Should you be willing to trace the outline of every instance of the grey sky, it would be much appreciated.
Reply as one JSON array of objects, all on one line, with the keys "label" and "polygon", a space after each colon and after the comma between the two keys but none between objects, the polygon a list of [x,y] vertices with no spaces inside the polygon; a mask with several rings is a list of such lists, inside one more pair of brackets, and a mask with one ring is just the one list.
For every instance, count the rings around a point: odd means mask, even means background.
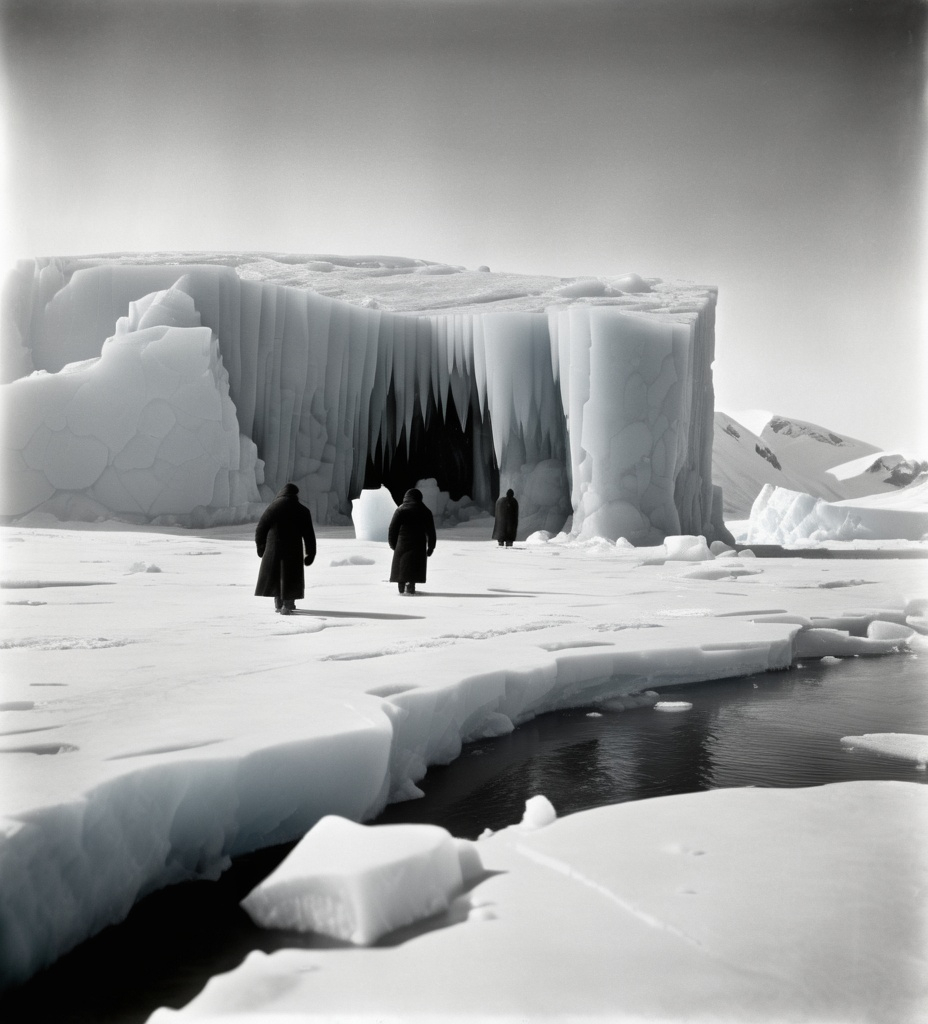
[{"label": "grey sky", "polygon": [[925,210],[925,4],[900,0],[333,0],[327,2],[210,0],[6,0],[2,5],[8,151],[7,186],[9,257],[168,248],[398,254],[495,269],[568,275],[635,272],[720,285],[716,388],[721,405],[759,406],[821,423],[882,445],[928,452],[926,337],[923,304]]}]

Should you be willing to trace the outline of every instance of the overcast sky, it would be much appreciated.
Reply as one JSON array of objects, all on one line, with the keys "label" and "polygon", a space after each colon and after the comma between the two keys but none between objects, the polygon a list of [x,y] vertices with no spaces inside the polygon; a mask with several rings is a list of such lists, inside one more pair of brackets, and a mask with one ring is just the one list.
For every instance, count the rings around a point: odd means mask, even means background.
[{"label": "overcast sky", "polygon": [[925,4],[911,0],[203,0],[1,0],[5,80],[7,257],[164,249],[220,249],[403,255],[475,267],[562,275],[637,273],[719,285],[716,375],[717,403],[725,408],[764,407],[928,458],[928,314],[923,305],[926,172]]}]

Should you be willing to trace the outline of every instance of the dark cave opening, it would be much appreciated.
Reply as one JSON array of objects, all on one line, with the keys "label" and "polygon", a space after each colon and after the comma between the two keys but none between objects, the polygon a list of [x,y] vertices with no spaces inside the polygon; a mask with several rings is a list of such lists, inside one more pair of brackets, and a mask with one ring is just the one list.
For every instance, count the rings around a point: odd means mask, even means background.
[{"label": "dark cave opening", "polygon": [[414,410],[408,435],[405,425],[396,431],[397,419],[403,415],[397,408],[395,389],[391,383],[387,398],[386,429],[368,457],[363,480],[363,489],[375,489],[386,485],[397,504],[401,502],[406,491],[422,479],[434,478],[440,490],[448,492],[453,502],[467,495],[479,505],[490,509],[499,492],[499,469],[493,445],[489,413],[481,416],[476,391],[471,389],[468,414],[463,427],[453,396],[449,390],[444,414],[430,391],[424,418],[421,413],[418,388],[415,395]]}]

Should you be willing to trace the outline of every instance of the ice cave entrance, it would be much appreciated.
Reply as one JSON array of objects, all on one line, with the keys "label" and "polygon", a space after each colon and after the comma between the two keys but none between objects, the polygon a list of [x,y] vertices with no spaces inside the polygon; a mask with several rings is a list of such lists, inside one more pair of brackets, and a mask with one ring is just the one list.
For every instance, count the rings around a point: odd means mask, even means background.
[{"label": "ice cave entrance", "polygon": [[397,503],[401,502],[406,491],[420,480],[434,478],[440,491],[447,492],[453,502],[469,496],[477,505],[490,510],[499,492],[500,474],[494,449],[489,415],[480,417],[476,391],[471,396],[470,406],[462,416],[456,407],[453,395],[448,394],[445,409],[438,407],[430,391],[424,418],[421,412],[418,392],[408,437],[405,424],[396,431],[397,421],[403,419],[397,408],[395,389],[392,382],[387,397],[387,429],[367,456],[363,484],[364,490],[386,486]]}]

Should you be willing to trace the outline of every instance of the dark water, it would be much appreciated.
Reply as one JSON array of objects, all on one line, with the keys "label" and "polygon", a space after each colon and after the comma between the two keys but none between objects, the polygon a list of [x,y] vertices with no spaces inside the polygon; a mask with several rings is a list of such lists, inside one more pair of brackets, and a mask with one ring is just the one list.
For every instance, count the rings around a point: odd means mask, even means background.
[{"label": "dark water", "polygon": [[[527,798],[543,792],[561,815],[600,805],[714,788],[740,786],[796,787],[851,780],[880,779],[927,782],[926,772],[893,758],[842,748],[840,737],[871,732],[928,733],[928,658],[904,655],[879,658],[855,658],[828,665],[812,661],[788,671],[660,691],[664,699],[692,701],[692,711],[663,713],[647,708],[590,717],[587,709],[558,712],[535,719],[507,737],[468,745],[454,764],[429,770],[423,799],[389,807],[378,822],[435,822],[460,837],[475,838],[486,826],[494,830],[519,821]],[[257,929],[237,904],[290,851],[287,845],[242,858],[217,882],[189,883],[156,893],[141,902],[123,924],[106,930],[0,1001],[0,1019],[6,1024],[45,1021],[61,1024],[137,1024],[159,1006],[182,1007],[198,993],[211,975],[232,969],[252,950],[335,944],[319,937]]]},{"label": "dark water", "polygon": [[495,830],[520,821],[527,798],[542,792],[562,815],[610,803],[719,788],[748,786],[795,787],[855,780],[884,779],[927,782],[928,776],[915,766],[888,757],[841,747],[840,737],[875,732],[928,733],[928,658],[905,655],[879,658],[851,658],[832,665],[813,660],[787,671],[660,690],[661,698],[692,702],[692,710],[674,713],[644,708],[590,718],[588,708],[543,715],[504,738],[470,744],[452,765],[433,768],[421,786],[426,795],[420,800],[388,807],[379,822],[428,822],[441,825],[457,836],[474,839],[486,827]]}]

